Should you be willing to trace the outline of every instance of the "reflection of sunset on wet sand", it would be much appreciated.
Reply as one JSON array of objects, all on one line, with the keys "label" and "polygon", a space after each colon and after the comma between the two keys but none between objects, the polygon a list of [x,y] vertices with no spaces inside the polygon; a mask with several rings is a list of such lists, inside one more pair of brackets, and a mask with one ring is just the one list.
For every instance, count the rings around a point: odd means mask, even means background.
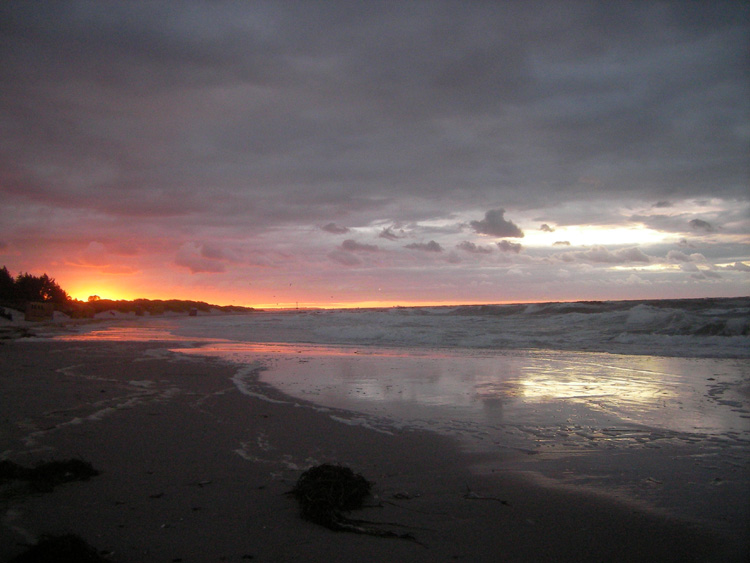
[{"label": "reflection of sunset on wet sand", "polygon": [[[372,428],[409,427],[429,429],[457,438],[467,450],[485,455],[481,466],[497,470],[530,472],[553,479],[548,483],[567,484],[646,503],[671,511],[692,513],[696,502],[716,497],[711,474],[718,472],[723,476],[722,503],[741,512],[748,490],[739,478],[743,467],[750,467],[750,410],[732,382],[742,379],[743,365],[706,360],[566,352],[526,351],[500,353],[441,351],[435,358],[422,349],[415,355],[378,350],[368,355],[309,353],[302,351],[297,357],[275,358],[258,377],[298,399],[312,402],[326,408],[351,410],[369,415],[359,422]],[[247,362],[253,355],[243,356],[233,349],[231,361]],[[668,480],[670,487],[643,486]],[[487,462],[487,456],[497,456],[495,464]]]},{"label": "reflection of sunset on wet sand", "polygon": [[83,342],[92,341],[111,341],[134,342],[167,341],[185,340],[174,335],[166,328],[162,328],[139,326],[119,326],[115,328],[111,327],[100,329],[94,329],[82,334],[71,334],[58,336],[57,339],[64,341],[79,341]]},{"label": "reflection of sunset on wet sand", "polygon": [[[685,302],[622,302],[334,311],[168,314],[154,316],[115,312],[86,322],[64,321],[69,328],[40,325],[55,338],[24,338],[27,347],[75,356],[53,370],[39,368],[56,382],[55,390],[78,406],[53,410],[64,428],[95,425],[129,416],[134,408],[178,443],[205,434],[205,424],[218,424],[202,448],[226,466],[226,453],[258,471],[286,477],[329,456],[320,452],[340,449],[339,432],[354,432],[358,448],[368,452],[374,440],[386,440],[385,453],[372,460],[382,480],[383,466],[407,459],[390,448],[401,439],[428,430],[431,439],[445,439],[452,449],[419,475],[443,476],[448,460],[461,458],[470,477],[457,479],[462,492],[469,481],[486,478],[503,490],[526,490],[513,505],[526,506],[530,490],[543,497],[542,514],[557,506],[549,500],[556,491],[605,502],[608,515],[616,508],[692,523],[735,537],[747,518],[748,481],[743,477],[750,466],[750,406],[743,388],[748,380],[745,333],[747,298]],[[183,437],[186,420],[211,413],[216,421],[196,420],[198,427]],[[132,370],[107,356],[130,349]],[[185,453],[170,452],[179,473]],[[316,416],[326,429],[308,427],[308,417]],[[35,385],[34,377],[13,379],[20,386]],[[278,446],[305,435],[304,445]],[[170,412],[186,418],[179,422],[163,418]],[[32,358],[56,364],[62,356]],[[11,346],[20,359],[23,342]],[[10,414],[24,406],[11,404],[5,408]],[[221,443],[225,455],[210,449]],[[331,459],[346,459],[352,449]],[[32,395],[46,404],[46,395]],[[89,353],[102,358],[90,363]],[[247,427],[259,429],[246,436]]]},{"label": "reflection of sunset on wet sand", "polygon": [[[93,481],[15,500],[0,481],[0,561],[9,560],[38,538],[70,527],[117,561],[435,561],[742,563],[750,560],[750,240],[748,47],[750,20],[747,2],[460,1],[362,2],[36,0],[0,3],[0,461],[26,467],[51,456],[87,457],[101,473]],[[284,494],[302,471],[328,462],[350,466],[379,486],[370,517],[414,527],[416,542],[382,541],[314,529]]]}]

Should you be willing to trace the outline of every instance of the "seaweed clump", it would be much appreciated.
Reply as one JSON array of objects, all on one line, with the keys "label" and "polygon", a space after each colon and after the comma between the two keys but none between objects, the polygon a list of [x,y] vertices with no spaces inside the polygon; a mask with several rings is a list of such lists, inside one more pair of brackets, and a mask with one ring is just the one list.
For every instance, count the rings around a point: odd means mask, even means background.
[{"label": "seaweed clump", "polygon": [[9,481],[18,480],[28,482],[33,489],[40,492],[49,492],[56,486],[68,482],[86,480],[100,474],[90,463],[79,459],[43,462],[32,468],[24,467],[14,462],[7,460],[0,461],[0,484]]},{"label": "seaweed clump", "polygon": [[302,474],[291,492],[299,503],[302,511],[302,518],[335,530],[341,516],[341,511],[350,511],[362,507],[365,499],[370,495],[372,484],[359,474],[355,474],[350,468],[328,464],[323,464],[309,469]]},{"label": "seaweed clump", "polygon": [[96,549],[89,545],[85,540],[74,534],[67,534],[58,536],[46,535],[36,545],[32,546],[26,551],[10,560],[10,563],[102,563],[110,561],[98,553]]},{"label": "seaweed clump", "polygon": [[364,501],[371,495],[372,484],[360,474],[355,474],[350,468],[338,465],[323,464],[311,468],[302,473],[295,486],[290,492],[300,504],[302,518],[335,531],[344,531],[381,537],[390,537],[414,540],[410,534],[400,534],[366,525],[379,523],[352,519],[342,513],[364,507]]}]

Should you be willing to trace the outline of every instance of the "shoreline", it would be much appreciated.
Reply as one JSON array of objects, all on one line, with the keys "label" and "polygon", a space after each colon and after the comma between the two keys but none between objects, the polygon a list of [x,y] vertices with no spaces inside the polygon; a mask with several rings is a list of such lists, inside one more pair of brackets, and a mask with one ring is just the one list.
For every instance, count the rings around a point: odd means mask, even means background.
[{"label": "shoreline", "polygon": [[[462,313],[457,315],[432,315],[430,307],[395,307],[359,309],[269,310],[259,309],[248,312],[213,311],[192,316],[173,312],[143,316],[111,310],[97,314],[95,318],[75,319],[56,312],[54,321],[21,321],[22,313],[14,310],[11,322],[0,316],[0,342],[29,338],[43,338],[96,332],[99,326],[108,331],[115,327],[166,328],[181,340],[201,340],[205,327],[196,330],[196,319],[210,323],[213,332],[232,341],[237,339],[237,332],[225,322],[227,318],[245,317],[252,342],[344,346],[370,346],[373,342],[385,348],[425,348],[453,350],[462,349],[497,351],[527,350],[532,351],[589,352],[615,355],[745,360],[750,358],[747,344],[748,328],[746,312],[750,297],[663,299],[612,301],[585,301],[498,305],[488,304],[472,306],[446,305],[437,308]],[[432,335],[413,340],[411,329],[415,317],[424,325],[422,333]],[[699,302],[703,304],[715,302],[725,308],[719,310],[702,310],[693,306]],[[459,323],[446,332],[443,321]],[[665,305],[684,306],[684,310],[663,309]],[[352,321],[360,328],[349,335]],[[247,341],[248,334],[240,333],[239,341]],[[496,326],[487,333],[487,321]],[[675,314],[682,321],[674,325]],[[556,333],[564,334],[564,338],[555,338]],[[359,317],[367,314],[367,322]]]},{"label": "shoreline", "polygon": [[[98,549],[112,554],[111,561],[240,561],[249,557],[259,561],[407,560],[412,561],[643,561],[741,561],[743,549],[714,532],[586,493],[556,490],[513,475],[474,475],[468,467],[482,460],[461,450],[452,440],[426,431],[405,430],[388,434],[335,421],[329,413],[269,388],[269,396],[285,400],[276,404],[240,392],[233,381],[238,367],[210,359],[168,353],[174,342],[17,341],[0,344],[0,458],[27,465],[47,459],[82,458],[102,473],[89,481],[63,484],[50,493],[19,495],[1,487],[0,562],[24,550],[18,544],[44,533],[77,533]],[[375,483],[378,506],[353,513],[352,517],[399,524],[396,531],[412,533],[420,543],[332,532],[300,519],[297,504],[286,494],[304,469],[323,462],[345,464]]]}]

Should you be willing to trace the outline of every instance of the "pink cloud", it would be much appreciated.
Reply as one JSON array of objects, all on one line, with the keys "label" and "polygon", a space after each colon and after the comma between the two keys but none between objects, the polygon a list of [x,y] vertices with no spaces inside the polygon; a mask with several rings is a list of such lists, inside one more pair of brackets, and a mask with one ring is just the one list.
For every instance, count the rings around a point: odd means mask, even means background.
[{"label": "pink cloud", "polygon": [[224,259],[216,254],[215,249],[210,248],[206,252],[206,246],[190,242],[182,245],[178,251],[175,260],[175,264],[189,269],[193,274],[198,273],[220,273],[226,271],[226,264]]}]

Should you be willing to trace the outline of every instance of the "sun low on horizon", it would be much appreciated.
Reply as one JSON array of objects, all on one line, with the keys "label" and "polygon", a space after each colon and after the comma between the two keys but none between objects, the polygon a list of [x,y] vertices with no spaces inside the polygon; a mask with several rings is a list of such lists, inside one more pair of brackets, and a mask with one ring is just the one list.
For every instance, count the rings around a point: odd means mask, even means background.
[{"label": "sun low on horizon", "polygon": [[[397,228],[372,222],[362,226],[338,226],[339,233],[326,224],[275,230],[287,248],[297,246],[297,251],[264,246],[264,263],[244,263],[240,249],[262,246],[263,235],[228,242],[214,238],[215,242],[175,246],[175,254],[164,252],[162,245],[144,241],[135,245],[138,251],[122,254],[115,243],[92,242],[81,246],[65,262],[53,260],[44,271],[57,280],[72,298],[85,302],[93,297],[112,300],[175,299],[267,309],[384,307],[627,299],[678,297],[727,297],[747,294],[745,283],[750,263],[741,253],[718,260],[703,252],[712,245],[742,252],[745,235],[704,228],[702,233],[682,225],[680,230],[668,230],[669,222],[678,220],[660,210],[658,215],[603,225],[535,223],[532,216],[545,210],[518,213],[517,224],[508,217],[513,212],[502,209],[484,214],[484,219],[445,219],[428,227],[413,224]],[[422,227],[433,229],[428,242],[413,242]],[[682,204],[680,216],[689,208],[700,214],[701,203]],[[722,202],[713,201],[712,208],[721,207]]]},{"label": "sun low on horizon", "polygon": [[14,273],[49,274],[75,299],[175,299],[263,308],[392,306],[738,296],[747,294],[750,283],[750,192],[747,175],[750,105],[745,57],[750,21],[742,3],[635,3],[623,5],[563,4],[551,12],[546,2],[430,3],[369,7],[342,1],[280,5],[129,2],[0,2],[0,18],[10,26],[0,47],[0,263]]}]

